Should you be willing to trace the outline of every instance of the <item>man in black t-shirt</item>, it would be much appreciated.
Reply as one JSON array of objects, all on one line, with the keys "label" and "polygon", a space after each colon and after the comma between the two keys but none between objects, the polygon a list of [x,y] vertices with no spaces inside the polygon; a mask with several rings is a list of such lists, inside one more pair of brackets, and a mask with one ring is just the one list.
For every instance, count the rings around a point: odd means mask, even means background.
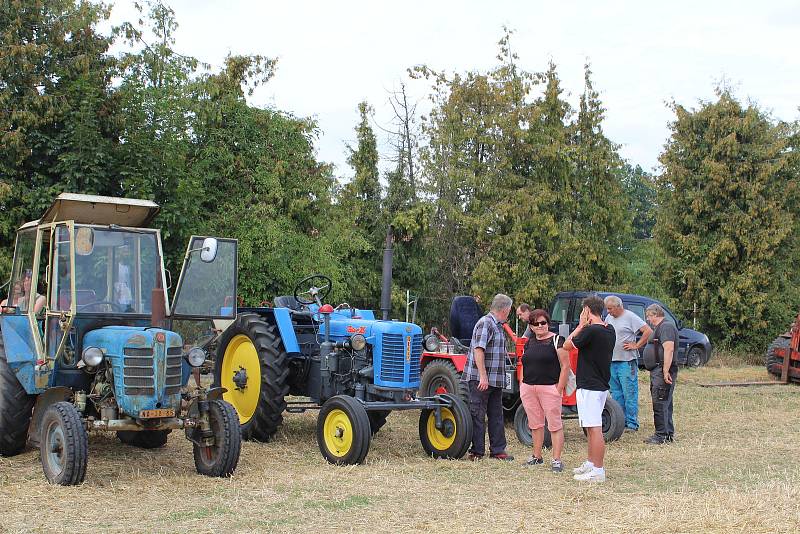
[{"label": "man in black t-shirt", "polygon": [[653,407],[655,434],[643,441],[648,444],[660,444],[671,443],[674,438],[673,407],[673,398],[678,369],[674,356],[675,351],[678,347],[679,335],[676,327],[672,322],[665,320],[665,311],[659,304],[652,304],[646,308],[645,318],[654,327],[654,333],[645,351],[652,350],[656,352],[656,357],[659,365],[650,371],[651,375],[651,384],[650,388]]},{"label": "man in black t-shirt", "polygon": [[604,306],[603,300],[596,296],[589,296],[582,301],[583,308],[578,326],[566,340],[563,347],[568,351],[575,347],[579,349],[576,377],[577,386],[576,397],[580,425],[586,429],[588,441],[588,458],[581,466],[573,470],[575,479],[580,481],[605,482],[604,456],[605,452],[605,443],[602,431],[602,414],[608,394],[611,361],[616,338],[614,329],[601,319]]}]

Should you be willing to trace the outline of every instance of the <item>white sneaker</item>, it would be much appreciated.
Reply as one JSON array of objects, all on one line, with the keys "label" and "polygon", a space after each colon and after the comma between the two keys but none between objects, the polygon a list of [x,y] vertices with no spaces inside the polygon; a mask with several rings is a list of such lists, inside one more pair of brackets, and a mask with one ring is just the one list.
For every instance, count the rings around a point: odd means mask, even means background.
[{"label": "white sneaker", "polygon": [[590,471],[580,474],[574,475],[573,479],[580,481],[601,483],[606,481],[605,472],[595,468]]},{"label": "white sneaker", "polygon": [[578,467],[573,469],[573,473],[576,475],[580,475],[588,472],[592,470],[594,466],[590,466],[586,460],[585,462]]}]

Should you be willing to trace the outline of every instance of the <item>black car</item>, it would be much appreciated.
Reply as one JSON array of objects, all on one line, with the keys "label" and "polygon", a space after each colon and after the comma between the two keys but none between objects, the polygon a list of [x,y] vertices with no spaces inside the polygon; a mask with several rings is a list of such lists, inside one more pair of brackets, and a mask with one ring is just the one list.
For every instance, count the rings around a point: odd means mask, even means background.
[{"label": "black car", "polygon": [[[553,323],[552,327],[553,331],[558,331],[558,323],[564,322],[568,323],[570,332],[577,327],[581,310],[581,300],[591,294],[595,294],[601,298],[614,294],[622,300],[624,308],[644,319],[645,315],[645,309],[651,304],[658,304],[665,310],[665,319],[675,324],[679,332],[679,345],[677,357],[677,364],[695,367],[706,364],[712,354],[712,344],[706,335],[692,329],[683,326],[681,321],[676,318],[664,303],[646,296],[612,292],[570,291],[558,293],[551,304],[550,313]],[[604,318],[607,313],[604,309]]]}]

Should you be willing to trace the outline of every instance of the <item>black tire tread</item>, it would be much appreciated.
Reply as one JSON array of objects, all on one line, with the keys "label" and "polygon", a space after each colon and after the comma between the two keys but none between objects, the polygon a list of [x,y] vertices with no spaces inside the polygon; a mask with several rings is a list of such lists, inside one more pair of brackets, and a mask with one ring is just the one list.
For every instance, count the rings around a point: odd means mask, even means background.
[{"label": "black tire tread", "polygon": [[7,362],[2,335],[0,335],[0,456],[12,456],[20,453],[25,447],[29,425],[31,420],[33,407],[36,399],[36,395],[28,395]]},{"label": "black tire tread", "polygon": [[781,366],[783,362],[783,358],[778,356],[776,353],[776,349],[787,349],[790,347],[791,339],[780,335],[779,337],[775,338],[769,346],[765,354],[765,365],[768,372],[773,375],[779,377],[781,376]]},{"label": "black tire tread", "polygon": [[271,440],[283,422],[283,413],[287,407],[286,396],[289,392],[288,378],[289,372],[288,357],[284,349],[276,327],[268,324],[258,314],[246,313],[238,316],[234,324],[227,329],[219,343],[216,356],[214,386],[220,386],[220,372],[225,351],[231,339],[238,334],[244,334],[252,341],[260,360],[261,380],[258,405],[251,419],[241,426],[242,439],[266,442]]},{"label": "black tire tread", "polygon": [[[78,485],[84,481],[88,462],[88,436],[80,416],[76,408],[69,402],[62,401],[50,405],[45,412],[42,419],[42,434],[40,448],[43,468],[46,477],[51,483],[65,486]],[[66,458],[64,469],[60,475],[55,475],[48,473],[45,467],[44,455],[47,448],[47,436],[45,430],[49,424],[50,419],[55,417],[59,419],[63,429],[67,459]]]},{"label": "black tire tread", "polygon": [[238,415],[234,407],[229,403],[220,399],[208,401],[210,417],[219,418],[221,422],[222,436],[215,435],[215,440],[219,441],[222,437],[222,444],[217,463],[209,466],[200,458],[201,447],[193,443],[193,454],[197,472],[205,476],[225,478],[232,476],[238,464],[241,452],[241,432],[238,424]]},{"label": "black tire tread", "polygon": [[171,430],[145,430],[143,431],[118,431],[117,436],[120,441],[128,445],[144,449],[154,449],[162,447],[167,443],[168,436]]},{"label": "black tire tread", "polygon": [[436,393],[428,390],[431,388],[431,382],[437,377],[444,377],[455,385],[454,391],[449,391],[449,393],[457,394],[465,403],[469,403],[469,385],[461,380],[461,375],[451,361],[442,359],[436,359],[429,362],[422,371],[420,386],[420,390],[425,397],[433,396]]}]

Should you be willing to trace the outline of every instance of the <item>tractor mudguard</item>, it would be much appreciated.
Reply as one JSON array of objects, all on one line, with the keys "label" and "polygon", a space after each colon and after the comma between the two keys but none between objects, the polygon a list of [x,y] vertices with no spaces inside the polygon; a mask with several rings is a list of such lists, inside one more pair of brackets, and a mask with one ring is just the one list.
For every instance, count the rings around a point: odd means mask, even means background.
[{"label": "tractor mudguard", "polygon": [[272,312],[274,316],[275,323],[278,328],[284,348],[287,353],[295,353],[299,354],[300,350],[299,346],[292,322],[289,308],[272,308]]},{"label": "tractor mudguard", "polygon": [[65,401],[69,401],[73,396],[73,391],[66,387],[54,387],[46,390],[38,396],[34,408],[28,434],[28,441],[33,446],[39,446],[40,442],[40,429],[42,417],[49,406],[58,402]]}]

